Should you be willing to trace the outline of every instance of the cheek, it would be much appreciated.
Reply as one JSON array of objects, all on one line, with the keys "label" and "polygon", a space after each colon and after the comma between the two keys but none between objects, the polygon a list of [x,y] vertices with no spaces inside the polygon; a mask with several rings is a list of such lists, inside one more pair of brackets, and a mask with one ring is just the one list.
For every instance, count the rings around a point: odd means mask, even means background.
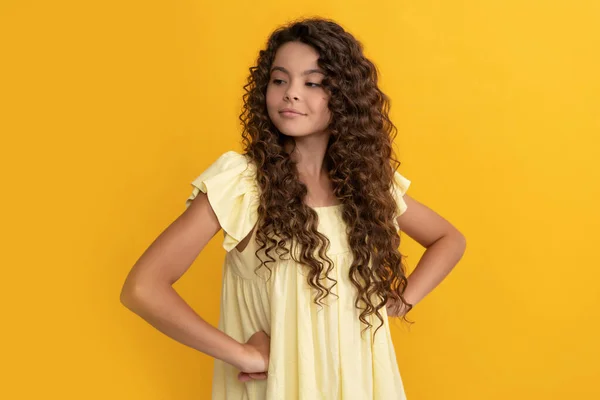
[{"label": "cheek", "polygon": [[272,92],[271,86],[268,86],[265,94],[267,106],[271,106],[270,105],[272,102],[273,94],[273,90]]},{"label": "cheek", "polygon": [[270,114],[272,113],[271,112],[277,108],[278,104],[275,91],[268,87],[266,92],[265,99],[267,109],[269,113]]},{"label": "cheek", "polygon": [[328,98],[324,97],[320,97],[319,99],[318,106],[319,112],[324,116],[326,116],[330,114],[330,111],[328,105]]}]

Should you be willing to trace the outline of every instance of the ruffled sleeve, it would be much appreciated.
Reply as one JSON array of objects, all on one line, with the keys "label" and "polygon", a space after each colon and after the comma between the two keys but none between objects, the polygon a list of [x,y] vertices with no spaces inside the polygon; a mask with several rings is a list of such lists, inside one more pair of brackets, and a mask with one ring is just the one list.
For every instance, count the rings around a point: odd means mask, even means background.
[{"label": "ruffled sleeve", "polygon": [[394,174],[392,189],[392,192],[396,200],[397,208],[397,217],[406,211],[407,206],[402,196],[406,193],[411,183],[411,181],[405,177],[400,174],[399,172],[395,171]]},{"label": "ruffled sleeve", "polygon": [[209,201],[215,213],[224,232],[223,248],[229,252],[251,231],[258,219],[258,208],[259,200],[258,189],[255,178],[256,169],[254,165],[248,161],[245,155],[233,151],[229,151],[223,154],[197,177],[191,183],[193,190],[186,202],[186,209],[200,192],[206,193]]}]

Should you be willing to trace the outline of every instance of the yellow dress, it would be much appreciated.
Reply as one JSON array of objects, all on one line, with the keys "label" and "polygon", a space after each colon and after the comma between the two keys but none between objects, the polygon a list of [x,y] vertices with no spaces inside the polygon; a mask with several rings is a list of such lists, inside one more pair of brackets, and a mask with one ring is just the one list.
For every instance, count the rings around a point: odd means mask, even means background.
[{"label": "yellow dress", "polygon": [[[306,281],[305,269],[291,259],[268,264],[272,271],[271,279],[267,280],[269,272],[264,266],[255,274],[255,267],[260,264],[254,253],[258,247],[254,240],[254,235],[241,253],[234,247],[249,234],[257,221],[258,189],[255,179],[255,166],[247,161],[245,156],[232,150],[223,154],[192,182],[193,191],[185,203],[187,208],[200,191],[205,192],[225,234],[222,244],[226,252],[223,268],[220,316],[218,328],[243,344],[258,330],[263,330],[271,337],[270,358],[267,380],[237,381],[238,369],[215,358],[212,391],[212,400],[401,400],[406,399],[391,336],[385,307],[380,310],[385,322],[373,339],[373,332],[380,322],[374,315],[370,315],[373,327],[360,335],[365,326],[358,319],[360,312],[354,305],[355,289],[347,275],[352,259],[345,232],[345,224],[341,217],[341,206],[313,207],[319,217],[318,230],[326,235],[331,243],[327,254],[336,266],[329,274],[339,282],[332,290],[340,297],[329,294],[323,301],[325,305],[318,307],[314,302],[314,293]],[[410,180],[395,172],[393,192],[398,205],[398,215],[405,211],[406,205],[402,197],[410,185]]]}]

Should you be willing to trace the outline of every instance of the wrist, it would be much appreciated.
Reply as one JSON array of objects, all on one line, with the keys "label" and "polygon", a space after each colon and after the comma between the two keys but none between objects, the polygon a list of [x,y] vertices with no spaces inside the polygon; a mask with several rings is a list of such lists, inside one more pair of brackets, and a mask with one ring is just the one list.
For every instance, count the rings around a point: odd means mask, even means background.
[{"label": "wrist", "polygon": [[242,371],[247,364],[248,355],[248,351],[245,344],[239,342],[231,337],[231,342],[224,348],[224,352],[220,354],[215,354],[215,358],[217,358],[224,362],[233,366]]},{"label": "wrist", "polygon": [[400,299],[390,299],[386,305],[386,309],[388,317],[401,317],[405,315],[410,310],[412,305],[407,305],[403,303]]},{"label": "wrist", "polygon": [[237,368],[238,370],[243,371],[247,370],[248,365],[248,361],[251,357],[250,356],[252,349],[251,347],[244,343],[240,343],[238,350],[236,351],[236,355],[235,360],[231,364]]}]

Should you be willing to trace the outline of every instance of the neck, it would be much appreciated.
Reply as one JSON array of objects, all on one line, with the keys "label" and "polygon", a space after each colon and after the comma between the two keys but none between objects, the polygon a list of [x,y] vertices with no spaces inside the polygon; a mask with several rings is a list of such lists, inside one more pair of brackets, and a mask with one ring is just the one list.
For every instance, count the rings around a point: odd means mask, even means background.
[{"label": "neck", "polygon": [[324,161],[330,134],[323,133],[318,135],[310,135],[305,137],[291,138],[284,146],[285,149],[296,164],[298,174],[303,177],[313,178],[323,176],[328,174]]}]

